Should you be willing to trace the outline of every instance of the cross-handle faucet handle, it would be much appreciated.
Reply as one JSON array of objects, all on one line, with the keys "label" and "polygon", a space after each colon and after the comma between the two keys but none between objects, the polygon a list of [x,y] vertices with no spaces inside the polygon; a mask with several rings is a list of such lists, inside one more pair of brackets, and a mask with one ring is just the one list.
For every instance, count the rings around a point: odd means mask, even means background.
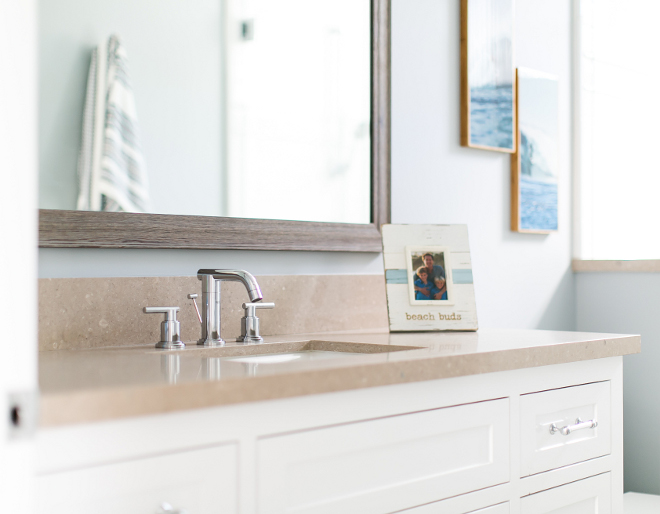
[{"label": "cross-handle faucet handle", "polygon": [[265,303],[257,302],[247,302],[242,304],[242,307],[245,311],[245,316],[255,316],[256,314],[255,309],[271,309],[275,307],[275,304],[271,302],[263,302]]},{"label": "cross-handle faucet handle", "polygon": [[180,332],[180,324],[177,318],[177,312],[179,311],[179,307],[144,307],[143,312],[148,314],[159,313],[165,314],[165,318],[161,323],[160,331],[161,331],[160,341],[155,346],[156,348],[165,349],[180,349],[185,347],[185,344],[181,341]]},{"label": "cross-handle faucet handle", "polygon": [[271,309],[275,307],[274,303],[249,302],[251,303],[243,303],[241,307],[245,310],[245,314],[241,321],[241,335],[235,340],[247,344],[263,343],[263,337],[260,336],[259,329],[259,320],[256,315],[256,309]]},{"label": "cross-handle faucet handle", "polygon": [[178,310],[179,312],[179,307],[144,307],[144,313],[161,313],[165,314],[165,321],[176,321],[177,315]]}]

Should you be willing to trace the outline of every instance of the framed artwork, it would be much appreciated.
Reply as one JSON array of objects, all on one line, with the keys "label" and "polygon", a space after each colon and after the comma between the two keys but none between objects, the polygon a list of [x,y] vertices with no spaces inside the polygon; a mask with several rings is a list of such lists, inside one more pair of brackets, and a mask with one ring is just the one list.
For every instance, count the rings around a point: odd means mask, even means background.
[{"label": "framed artwork", "polygon": [[397,225],[389,224],[382,226],[383,250],[390,331],[421,331],[478,330],[476,308],[467,230],[467,225]]},{"label": "framed artwork", "polygon": [[514,19],[513,0],[461,0],[461,144],[464,146],[511,153],[515,151],[514,123],[515,115],[515,70],[513,64],[513,43]]},{"label": "framed artwork", "polygon": [[557,77],[527,68],[518,68],[516,76],[517,102],[518,106],[516,120],[517,150],[511,157],[511,229],[516,232],[535,233],[549,233],[558,229],[559,118],[559,85]]}]

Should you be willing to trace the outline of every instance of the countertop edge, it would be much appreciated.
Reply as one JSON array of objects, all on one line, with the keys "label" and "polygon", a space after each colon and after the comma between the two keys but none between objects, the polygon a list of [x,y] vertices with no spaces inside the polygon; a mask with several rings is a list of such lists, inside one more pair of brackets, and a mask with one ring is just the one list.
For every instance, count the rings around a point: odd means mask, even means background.
[{"label": "countertop edge", "polygon": [[393,361],[348,367],[310,370],[287,374],[287,379],[282,381],[282,374],[218,381],[192,382],[173,385],[132,386],[69,392],[44,393],[41,397],[40,428],[50,428],[191,410],[237,404],[400,384],[522,369],[628,355],[641,352],[641,337],[637,335],[622,335],[615,338],[598,338],[586,341],[455,355],[437,356],[422,360]]}]

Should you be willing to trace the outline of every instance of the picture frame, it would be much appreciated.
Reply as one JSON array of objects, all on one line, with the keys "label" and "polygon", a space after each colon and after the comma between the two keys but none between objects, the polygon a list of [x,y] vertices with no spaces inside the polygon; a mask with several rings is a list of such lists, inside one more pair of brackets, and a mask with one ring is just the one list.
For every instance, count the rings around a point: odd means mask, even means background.
[{"label": "picture frame", "polygon": [[383,252],[385,272],[389,324],[390,332],[415,331],[474,331],[478,329],[471,259],[466,225],[405,225],[387,224],[382,226]]},{"label": "picture frame", "polygon": [[[453,285],[451,271],[451,253],[449,248],[444,246],[406,246],[406,257],[408,276],[408,283],[409,297],[411,305],[453,305]],[[444,279],[444,284],[440,287],[434,280],[432,284],[429,279],[429,290],[430,296],[426,299],[424,291],[416,291],[415,286],[416,281],[420,280],[417,275],[417,269],[424,266],[424,257],[430,254],[434,265],[438,266],[443,269],[444,275],[437,280]],[[440,291],[433,295],[434,287]],[[433,298],[439,294],[441,294],[440,298]]]},{"label": "picture frame", "polygon": [[461,0],[461,146],[508,153],[514,153],[516,146],[514,126],[515,114],[515,69],[513,63],[514,29],[514,0]]},{"label": "picture frame", "polygon": [[517,149],[511,156],[511,230],[520,233],[546,234],[558,231],[559,133],[559,82],[557,76],[527,68],[517,68],[516,73],[516,129]]}]

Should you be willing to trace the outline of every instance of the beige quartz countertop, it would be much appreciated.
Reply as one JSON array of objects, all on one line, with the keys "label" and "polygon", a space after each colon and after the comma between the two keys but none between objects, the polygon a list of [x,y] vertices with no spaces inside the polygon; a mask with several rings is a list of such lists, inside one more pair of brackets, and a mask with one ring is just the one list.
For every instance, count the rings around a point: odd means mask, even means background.
[{"label": "beige quartz countertop", "polygon": [[[369,333],[315,334],[267,337],[262,345],[239,345],[229,342],[226,347],[206,349],[189,342],[185,350],[173,351],[157,350],[151,346],[41,352],[39,363],[41,399],[41,427],[49,427],[281,398],[517,369],[639,353],[641,348],[640,336],[547,331],[482,329],[477,332],[429,333]],[[271,355],[245,361],[240,358],[257,353]],[[300,350],[313,350],[294,357],[281,354]]]}]

